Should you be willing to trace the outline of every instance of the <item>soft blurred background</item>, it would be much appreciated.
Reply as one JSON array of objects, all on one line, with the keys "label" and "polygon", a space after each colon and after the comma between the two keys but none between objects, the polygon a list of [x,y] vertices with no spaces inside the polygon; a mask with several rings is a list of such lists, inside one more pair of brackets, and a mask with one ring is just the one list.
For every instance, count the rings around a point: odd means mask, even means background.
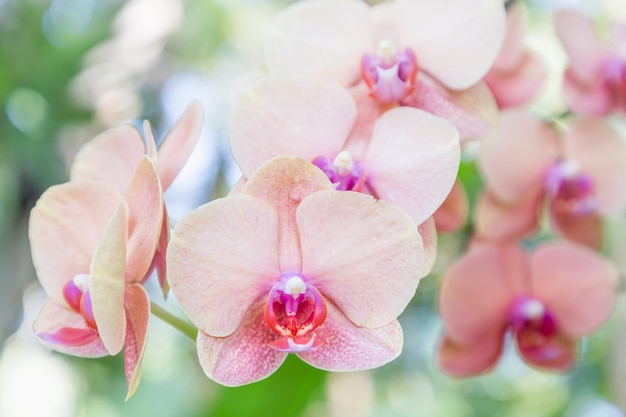
[{"label": "soft blurred background", "polygon": [[[401,358],[382,368],[369,372],[327,374],[290,357],[280,370],[265,381],[239,388],[223,388],[207,379],[196,360],[195,343],[155,318],[151,322],[140,388],[133,398],[124,403],[126,389],[121,356],[92,360],[75,358],[48,351],[35,338],[30,327],[45,297],[36,280],[28,249],[27,228],[28,212],[45,188],[67,180],[68,167],[79,146],[108,127],[123,122],[137,124],[148,118],[160,140],[193,98],[202,101],[206,117],[201,139],[193,156],[166,196],[175,219],[207,200],[223,195],[239,176],[228,147],[229,109],[238,89],[263,71],[260,39],[265,22],[289,1],[251,0],[0,0],[0,417],[235,416],[366,416],[481,417],[485,416],[536,417],[621,417],[626,409],[626,322],[621,299],[612,320],[602,331],[580,343],[580,362],[573,372],[561,376],[530,370],[509,348],[497,369],[489,375],[463,380],[448,378],[436,368],[435,353],[442,326],[435,311],[439,275],[465,245],[468,231],[440,237],[440,258],[433,275],[423,280],[415,298],[401,319],[405,333],[405,348]],[[549,12],[554,8],[575,5],[603,19],[625,16],[624,0],[526,0],[531,19],[527,43],[543,57],[551,70],[551,80],[531,106],[545,116],[562,112],[559,76],[566,60],[551,29]],[[460,175],[471,198],[481,183],[470,157],[462,165]],[[162,303],[155,288],[148,286],[157,303],[182,316],[174,300]],[[616,233],[616,246],[625,254],[623,239]]]}]

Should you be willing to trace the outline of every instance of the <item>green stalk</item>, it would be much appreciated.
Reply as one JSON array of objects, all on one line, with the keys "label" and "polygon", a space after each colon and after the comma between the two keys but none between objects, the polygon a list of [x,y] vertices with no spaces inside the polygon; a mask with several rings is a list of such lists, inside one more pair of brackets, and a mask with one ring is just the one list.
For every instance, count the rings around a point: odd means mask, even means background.
[{"label": "green stalk", "polygon": [[190,323],[172,314],[158,305],[151,301],[150,303],[151,307],[151,313],[163,321],[176,329],[191,339],[195,341],[197,336],[198,329]]}]

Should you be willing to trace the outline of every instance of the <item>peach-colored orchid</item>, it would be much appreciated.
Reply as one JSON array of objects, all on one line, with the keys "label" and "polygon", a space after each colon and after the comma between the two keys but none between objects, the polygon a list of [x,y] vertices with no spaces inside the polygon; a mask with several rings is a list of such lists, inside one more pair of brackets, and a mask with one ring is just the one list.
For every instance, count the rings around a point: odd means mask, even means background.
[{"label": "peach-colored orchid", "polygon": [[422,241],[411,218],[398,208],[360,193],[337,191],[325,175],[313,165],[297,157],[278,157],[262,165],[242,187],[240,193],[210,202],[181,219],[174,229],[167,256],[168,274],[173,292],[185,312],[199,329],[197,344],[199,360],[207,376],[224,385],[235,386],[250,383],[267,377],[279,367],[288,353],[294,353],[311,365],[325,370],[348,371],[380,366],[397,357],[402,347],[402,332],[396,318],[405,308],[417,288],[423,261]]},{"label": "peach-colored orchid", "polygon": [[524,46],[524,37],[526,33],[526,11],[521,3],[517,2],[507,8],[507,21],[506,32],[501,49],[493,65],[484,78],[500,108],[515,107],[525,104],[535,96],[543,84],[546,78],[546,68],[541,60]]},{"label": "peach-colored orchid", "polygon": [[564,76],[564,89],[565,97],[570,107],[574,112],[587,115],[604,116],[616,111],[626,112],[626,47],[626,25],[617,25],[613,26],[612,39],[605,41],[601,39],[595,29],[591,20],[573,10],[563,10],[556,13],[554,19],[557,34],[569,58],[569,65]]},{"label": "peach-colored orchid", "polygon": [[602,119],[584,118],[574,121],[567,132],[559,135],[550,125],[530,113],[519,109],[502,112],[499,136],[486,140],[482,145],[478,162],[484,176],[486,189],[476,209],[476,233],[483,237],[497,240],[519,238],[535,230],[538,224],[542,203],[546,202],[551,225],[556,232],[567,239],[596,248],[600,247],[602,240],[602,217],[622,212],[626,206],[626,142]]},{"label": "peach-colored orchid", "polygon": [[497,114],[495,103],[487,87],[479,82],[494,62],[505,32],[505,12],[501,0],[447,0],[443,1],[415,0],[398,0],[369,7],[361,1],[341,0],[314,0],[295,3],[277,15],[267,28],[264,39],[264,54],[267,67],[270,75],[307,77],[337,83],[345,87],[353,87],[360,84],[368,86],[369,97],[359,94],[358,99],[368,99],[385,108],[399,104],[420,108],[449,120],[457,126],[463,139],[479,138],[487,134]]},{"label": "peach-colored orchid", "polygon": [[[381,114],[358,110],[352,97],[346,90],[334,84],[289,77],[269,77],[256,81],[243,91],[234,107],[231,125],[231,145],[233,153],[245,177],[249,177],[263,162],[280,155],[297,155],[313,163],[326,173],[339,190],[362,191],[405,209],[418,225],[424,224],[447,196],[455,180],[460,157],[458,133],[451,123],[423,111],[408,107],[397,107]],[[432,251],[436,251],[436,239],[424,243]]]},{"label": "peach-colored orchid", "polygon": [[576,340],[595,332],[609,317],[616,297],[617,271],[612,264],[587,248],[567,243],[547,243],[528,253],[515,244],[491,245],[477,243],[447,271],[443,279],[440,293],[439,308],[445,327],[444,337],[439,350],[440,365],[445,372],[457,376],[469,376],[485,372],[495,365],[502,352],[504,335],[510,331],[520,356],[529,364],[546,370],[563,371],[570,369],[576,360]]}]

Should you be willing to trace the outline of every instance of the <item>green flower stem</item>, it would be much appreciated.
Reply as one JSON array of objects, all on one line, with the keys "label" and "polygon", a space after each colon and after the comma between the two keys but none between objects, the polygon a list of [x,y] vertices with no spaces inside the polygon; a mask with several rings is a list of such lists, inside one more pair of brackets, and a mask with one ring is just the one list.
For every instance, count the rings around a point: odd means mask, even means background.
[{"label": "green flower stem", "polygon": [[198,330],[195,326],[188,322],[172,314],[158,305],[151,301],[151,313],[160,319],[176,329],[191,339],[195,341],[197,336]]}]

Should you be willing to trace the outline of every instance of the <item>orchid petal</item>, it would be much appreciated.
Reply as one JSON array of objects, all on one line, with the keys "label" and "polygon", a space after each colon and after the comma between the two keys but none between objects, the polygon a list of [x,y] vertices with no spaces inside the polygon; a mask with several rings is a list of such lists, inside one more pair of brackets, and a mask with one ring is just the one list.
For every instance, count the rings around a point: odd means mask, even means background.
[{"label": "orchid petal", "polygon": [[370,10],[368,6],[358,1],[332,0],[313,1],[296,3],[278,14],[267,28],[263,40],[266,65],[272,75],[290,76],[295,75],[332,82],[345,86],[350,86],[358,80],[362,54],[374,50],[373,31]]},{"label": "orchid petal", "polygon": [[126,193],[126,199],[128,203],[128,259],[125,276],[127,282],[138,282],[145,276],[152,262],[158,242],[163,220],[163,196],[155,163],[145,154],[139,163]]},{"label": "orchid petal", "polygon": [[34,331],[45,344],[52,349],[67,354],[81,357],[94,358],[106,356],[108,353],[96,331],[88,327],[85,321],[81,315],[49,298],[44,304],[33,326]]},{"label": "orchid petal", "polygon": [[315,330],[315,341],[321,343],[319,348],[297,354],[302,360],[319,369],[330,371],[355,371],[375,368],[383,365],[398,357],[402,350],[403,338],[402,328],[396,319],[378,328],[370,329],[356,326],[341,313],[332,303],[328,303],[328,315],[324,324]]},{"label": "orchid petal", "polygon": [[98,332],[103,343],[110,355],[115,355],[122,349],[124,342],[126,321],[124,309],[124,295],[125,283],[124,279],[126,262],[127,218],[126,206],[121,203],[113,215],[97,248],[92,258],[88,281],[91,304],[95,321],[98,327]]},{"label": "orchid petal", "polygon": [[39,280],[46,292],[56,303],[64,305],[63,288],[75,275],[88,273],[93,255],[114,211],[123,200],[122,196],[112,187],[105,183],[92,181],[82,181],[63,184],[51,187],[41,196],[31,213],[29,224],[29,236],[33,261]]},{"label": "orchid petal", "polygon": [[170,228],[168,218],[167,210],[165,205],[163,205],[163,217],[159,239],[153,260],[153,264],[157,274],[159,285],[162,290],[164,300],[167,296],[170,288],[167,278],[166,265],[166,258],[167,248],[170,238]]},{"label": "orchid petal", "polygon": [[585,83],[578,79],[572,69],[566,69],[563,80],[563,89],[565,100],[572,111],[585,115],[596,116],[608,116],[615,108],[616,104],[616,100],[611,90],[604,81],[604,79],[598,76],[592,81]]},{"label": "orchid petal", "polygon": [[606,321],[611,313],[615,301],[617,286],[617,271],[613,264],[604,259],[591,250],[580,246],[563,243],[556,243],[543,246],[531,255],[531,262],[533,295],[543,302],[555,316],[560,330],[568,337],[574,339],[590,334]]},{"label": "orchid petal", "polygon": [[462,184],[459,180],[456,180],[449,194],[439,208],[438,207],[433,216],[438,231],[443,232],[452,232],[457,230],[463,226],[468,215],[469,209],[469,204],[468,199]]},{"label": "orchid petal", "polygon": [[447,121],[419,110],[407,107],[399,107],[388,111],[379,118],[375,126],[372,139],[362,162],[368,172],[368,185],[375,190],[376,196],[388,202],[399,206],[408,212],[417,224],[423,223],[443,202],[450,191],[455,181],[460,159],[460,148],[457,130]]},{"label": "orchid petal", "polygon": [[555,132],[545,123],[535,116],[522,109],[517,109],[502,112],[500,122],[500,130],[497,137],[491,137],[483,141],[478,161],[488,187],[498,199],[505,203],[514,204],[533,197],[543,190],[545,174],[549,168],[558,158],[560,151],[558,139]]},{"label": "orchid petal", "polygon": [[226,337],[213,337],[202,331],[198,332],[197,346],[199,361],[206,375],[213,380],[225,386],[238,386],[258,381],[271,375],[283,362],[287,354],[270,347],[269,343],[276,339],[277,335],[265,324],[263,316],[264,299],[262,299],[250,304],[243,318],[234,332]]},{"label": "orchid petal", "polygon": [[524,37],[526,30],[526,24],[527,16],[526,9],[519,3],[515,3],[507,7],[506,16],[506,26],[505,35],[501,47],[492,67],[494,69],[505,71],[511,71],[518,68],[523,58],[526,54],[524,46]]},{"label": "orchid petal", "polygon": [[106,182],[112,185],[123,194],[127,189],[137,165],[146,150],[144,142],[138,130],[131,125],[122,125],[108,130],[102,133],[83,146],[76,156],[72,165],[70,177],[72,181],[81,180],[97,180]]},{"label": "orchid petal", "polygon": [[147,337],[148,326],[150,314],[150,301],[148,295],[141,285],[137,284],[129,284],[126,289],[124,301],[127,322],[126,327],[126,335],[124,343],[124,362],[125,374],[128,387],[127,400],[133,396],[140,382],[141,370],[141,364]]},{"label": "orchid petal", "polygon": [[500,49],[505,33],[506,15],[502,0],[459,0],[431,1],[397,0],[396,18],[399,36],[402,42],[414,50],[423,69],[450,88],[461,90],[469,87],[481,79],[492,65]]},{"label": "orchid petal", "polygon": [[545,370],[560,371],[566,371],[570,369],[574,366],[576,357],[576,343],[568,339],[558,333],[548,339],[545,343],[540,346],[525,346],[517,339],[517,345],[518,351],[524,360],[533,365]]},{"label": "orchid petal", "polygon": [[303,264],[302,273],[322,294],[333,302],[357,326],[372,328],[383,326],[397,317],[404,309],[414,294],[424,267],[422,241],[412,220],[400,209],[364,194],[331,190],[317,192],[304,199],[297,210],[297,221],[301,239]]},{"label": "orchid petal", "polygon": [[528,102],[535,96],[542,86],[547,77],[547,71],[543,62],[529,53],[523,55],[520,65],[512,71],[502,71],[496,68],[493,69],[483,78],[491,90],[497,103],[500,108],[514,107],[522,105]]},{"label": "orchid petal", "polygon": [[502,353],[503,346],[504,330],[489,333],[470,345],[466,346],[458,345],[445,334],[439,347],[438,356],[439,364],[443,371],[450,375],[457,377],[465,377],[477,375],[488,371],[494,367]]},{"label": "orchid petal", "polygon": [[424,255],[424,264],[422,272],[422,277],[428,275],[432,269],[436,261],[438,240],[437,231],[434,218],[430,217],[423,223],[418,226],[418,231],[423,241]]},{"label": "orchid petal", "polygon": [[603,231],[603,224],[602,220],[596,213],[580,214],[574,214],[564,213],[554,209],[554,205],[550,204],[548,212],[549,212],[550,223],[553,229],[561,236],[567,240],[581,244],[593,249],[600,249],[602,245]]},{"label": "orchid petal", "polygon": [[502,332],[508,324],[508,311],[516,295],[523,291],[527,260],[524,250],[513,244],[499,246],[480,244],[475,244],[468,252],[454,263],[445,274],[440,288],[439,310],[446,327],[447,335],[451,342],[460,346],[476,345],[481,340],[496,332]]},{"label": "orchid petal", "polygon": [[167,252],[167,274],[173,292],[184,311],[196,326],[211,335],[221,337],[229,335],[236,330],[252,302],[262,293],[267,293],[280,274],[276,250],[278,243],[278,222],[276,212],[267,202],[242,194],[212,201],[180,219],[173,232]]},{"label": "orchid petal", "polygon": [[189,106],[178,121],[171,129],[158,150],[158,170],[162,185],[163,190],[167,190],[170,185],[187,161],[193,150],[198,140],[203,120],[203,113],[201,104],[197,101],[193,101]]},{"label": "orchid petal", "polygon": [[320,155],[335,156],[341,151],[356,118],[355,104],[347,91],[335,85],[293,78],[274,77],[260,80],[248,87],[240,96],[234,108],[231,124],[231,145],[234,156],[241,168],[244,176],[249,177],[255,169],[267,160],[279,155],[297,155],[309,161]]},{"label": "orchid petal", "polygon": [[513,240],[528,236],[535,232],[539,225],[539,218],[541,211],[541,205],[543,194],[539,194],[533,198],[526,199],[515,204],[508,204],[500,202],[489,190],[485,190],[481,194],[478,200],[474,214],[475,220],[475,233],[482,238],[494,241]]}]

